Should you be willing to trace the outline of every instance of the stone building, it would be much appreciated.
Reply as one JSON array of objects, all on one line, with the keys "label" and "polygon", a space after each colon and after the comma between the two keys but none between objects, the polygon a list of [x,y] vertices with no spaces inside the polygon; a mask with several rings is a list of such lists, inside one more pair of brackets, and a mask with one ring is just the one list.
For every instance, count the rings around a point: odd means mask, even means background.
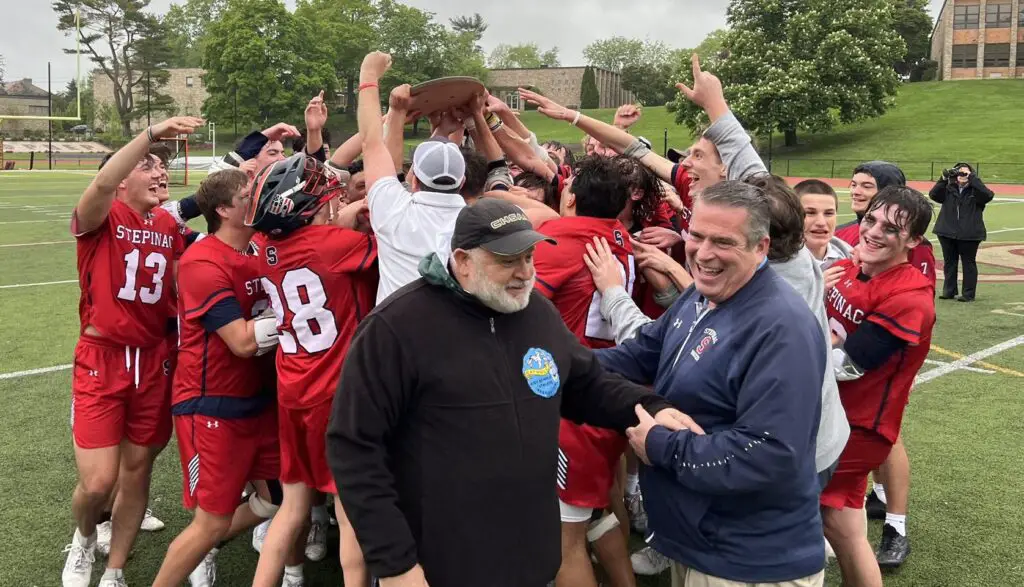
[{"label": "stone building", "polygon": [[[14,116],[48,116],[48,94],[46,90],[34,85],[32,79],[27,79],[0,84],[0,118],[5,115]],[[48,120],[5,120],[0,127],[0,132],[8,136],[19,135],[26,131],[36,132],[48,130]]]},{"label": "stone building", "polygon": [[[526,105],[518,98],[517,87],[535,87],[540,93],[569,108],[580,108],[581,88],[585,67],[578,67],[551,67],[520,69],[490,69],[488,84],[491,94],[502,99],[514,110],[524,110]],[[599,108],[614,108],[634,100],[633,94],[622,88],[620,74],[610,70],[593,67],[600,99]]]},{"label": "stone building", "polygon": [[[171,112],[150,112],[150,121],[158,121],[173,115],[189,115],[200,116],[203,104],[208,95],[202,80],[204,70],[199,68],[167,69],[169,76],[168,83],[158,91],[172,97],[175,109]],[[104,129],[110,122],[99,120],[102,105],[114,106],[114,94],[112,81],[101,71],[93,71],[92,76],[93,91],[97,115],[96,127]],[[133,93],[135,111],[145,114],[146,110],[145,86],[136,86]],[[147,126],[145,115],[134,121],[132,125],[133,131],[140,132]]]},{"label": "stone building", "polygon": [[1024,78],[1024,50],[1017,49],[1024,39],[1024,4],[1024,0],[945,0],[931,37],[931,59],[938,62],[938,77],[943,80],[995,78]]}]

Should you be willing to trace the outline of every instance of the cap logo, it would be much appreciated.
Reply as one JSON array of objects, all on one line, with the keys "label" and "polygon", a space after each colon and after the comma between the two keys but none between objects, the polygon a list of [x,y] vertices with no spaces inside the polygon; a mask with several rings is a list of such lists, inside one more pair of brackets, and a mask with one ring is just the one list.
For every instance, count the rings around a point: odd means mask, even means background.
[{"label": "cap logo", "polygon": [[269,207],[268,210],[272,215],[281,216],[291,214],[294,208],[294,202],[287,196],[283,195],[279,195],[274,198]]},{"label": "cap logo", "polygon": [[515,212],[501,217],[491,222],[490,227],[494,230],[498,230],[504,226],[515,222],[522,221],[530,222],[529,220],[523,213]]}]

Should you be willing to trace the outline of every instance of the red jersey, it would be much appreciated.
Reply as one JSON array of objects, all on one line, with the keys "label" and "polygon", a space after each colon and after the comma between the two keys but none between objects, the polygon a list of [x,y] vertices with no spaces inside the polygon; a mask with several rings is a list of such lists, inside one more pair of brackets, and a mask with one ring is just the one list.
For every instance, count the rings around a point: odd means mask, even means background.
[{"label": "red jersey", "polygon": [[[922,237],[921,243],[908,252],[908,262],[919,269],[928,279],[934,291],[937,280],[936,263],[932,244],[927,239]],[[836,228],[835,236],[855,247],[859,244],[860,234],[860,218]]]},{"label": "red jersey", "polygon": [[613,254],[622,264],[626,292],[632,292],[634,277],[634,264],[628,232],[618,220],[586,217],[565,217],[545,222],[537,231],[555,239],[559,245],[542,242],[537,245],[534,260],[536,271],[537,291],[552,300],[568,327],[582,343],[591,348],[605,348],[614,346],[615,342],[610,325],[602,317],[600,311],[601,294],[596,290],[591,274],[584,261],[587,244],[592,244],[594,237],[602,237],[607,240]]},{"label": "red jersey", "polygon": [[299,409],[315,407],[332,400],[346,353],[359,321],[372,309],[376,295],[376,281],[366,273],[373,272],[377,254],[376,242],[370,235],[330,225],[309,225],[301,228],[282,238],[268,238],[260,240],[259,267],[263,287],[269,297],[278,321],[279,347],[277,354],[278,403],[286,408]]},{"label": "red jersey", "polygon": [[835,264],[846,269],[836,286],[828,292],[826,305],[831,330],[843,341],[866,320],[881,327],[908,344],[879,368],[865,372],[859,379],[839,382],[840,397],[851,425],[877,432],[894,443],[899,433],[904,409],[914,380],[929,352],[935,313],[932,287],[917,268],[908,263],[901,264],[871,278],[864,277],[850,259],[844,259]]},{"label": "red jersey", "polygon": [[685,239],[688,233],[690,222],[692,216],[693,200],[692,196],[690,192],[691,179],[686,169],[677,163],[673,167],[671,173],[671,182],[673,187],[679,195],[683,205],[683,210],[678,213],[679,223],[679,227]]},{"label": "red jersey", "polygon": [[178,364],[174,374],[172,404],[203,396],[252,397],[260,392],[266,372],[259,364],[263,358],[244,358],[236,356],[217,333],[207,331],[203,323],[203,317],[220,302],[233,298],[238,302],[244,320],[252,319],[267,307],[267,297],[260,284],[258,259],[254,256],[240,253],[216,237],[211,235],[189,247],[180,262],[178,282],[179,332]]},{"label": "red jersey", "polygon": [[168,331],[168,318],[174,315],[174,264],[183,253],[184,245],[176,221],[167,213],[159,208],[141,215],[122,201],[115,199],[106,219],[94,230],[83,233],[78,230],[76,213],[72,215],[71,232],[77,239],[77,261],[80,289],[80,334],[90,324],[105,338],[118,344],[136,347],[152,347],[162,343]]}]

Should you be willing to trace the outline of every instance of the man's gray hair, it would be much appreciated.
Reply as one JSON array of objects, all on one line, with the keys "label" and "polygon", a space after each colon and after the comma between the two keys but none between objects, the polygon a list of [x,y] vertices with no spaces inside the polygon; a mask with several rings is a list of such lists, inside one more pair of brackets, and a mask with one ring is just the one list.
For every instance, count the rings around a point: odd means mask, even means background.
[{"label": "man's gray hair", "polygon": [[748,212],[747,226],[745,231],[748,248],[752,247],[762,239],[769,235],[771,211],[768,198],[761,188],[737,180],[726,180],[718,183],[704,190],[699,199],[703,204],[743,209]]}]

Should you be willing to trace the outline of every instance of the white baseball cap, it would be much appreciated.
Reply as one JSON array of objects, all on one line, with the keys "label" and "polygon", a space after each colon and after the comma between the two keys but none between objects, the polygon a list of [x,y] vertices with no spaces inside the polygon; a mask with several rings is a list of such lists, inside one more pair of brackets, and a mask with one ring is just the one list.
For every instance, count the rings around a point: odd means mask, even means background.
[{"label": "white baseball cap", "polygon": [[465,175],[465,160],[457,145],[444,138],[433,138],[417,146],[414,152],[411,171],[420,183],[429,188],[437,190],[449,191],[462,185]]}]

